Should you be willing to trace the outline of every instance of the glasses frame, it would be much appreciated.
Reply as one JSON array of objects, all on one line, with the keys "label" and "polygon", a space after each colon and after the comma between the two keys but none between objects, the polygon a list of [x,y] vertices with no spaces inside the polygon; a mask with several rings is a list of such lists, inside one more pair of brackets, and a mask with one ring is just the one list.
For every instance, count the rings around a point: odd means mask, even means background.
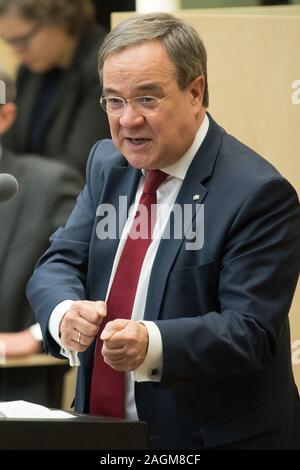
[{"label": "glasses frame", "polygon": [[[130,99],[129,98],[127,99],[123,97],[119,96],[111,96],[107,97],[103,94],[100,99],[99,101],[102,108],[108,115],[115,116],[119,117],[123,115],[125,111],[127,103],[131,103],[133,108],[138,114],[143,115],[149,115],[154,112],[158,107],[161,101],[167,100],[168,96],[167,96],[160,98],[157,97],[152,95],[142,95],[134,97]],[[106,108],[105,101],[109,98],[117,99],[123,102],[123,107],[121,111],[112,112],[108,112]],[[155,99],[156,104],[154,108],[147,110],[148,109],[142,110],[142,111],[136,108],[136,100],[139,99],[144,99],[147,98]]]}]

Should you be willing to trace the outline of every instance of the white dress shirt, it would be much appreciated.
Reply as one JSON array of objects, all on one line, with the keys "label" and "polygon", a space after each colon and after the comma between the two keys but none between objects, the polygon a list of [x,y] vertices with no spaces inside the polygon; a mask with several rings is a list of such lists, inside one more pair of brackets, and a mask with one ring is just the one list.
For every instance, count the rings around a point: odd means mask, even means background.
[{"label": "white dress shirt", "polygon": [[[161,334],[155,323],[151,321],[143,321],[146,299],[152,266],[156,255],[163,231],[168,221],[170,214],[188,169],[195,155],[207,134],[209,122],[206,114],[191,146],[180,160],[169,166],[161,169],[170,176],[160,185],[157,191],[157,212],[152,241],[145,256],[141,270],[135,297],[132,314],[132,320],[143,322],[148,330],[149,341],[148,350],[143,364],[133,372],[126,373],[125,412],[128,419],[137,419],[137,414],[134,397],[134,381],[160,381],[163,367],[163,348]],[[48,327],[52,336],[61,347],[61,353],[69,359],[71,365],[80,365],[77,354],[64,349],[59,336],[59,326],[62,318],[74,301],[67,300],[57,305],[51,314]],[[143,171],[136,194],[134,204],[124,227],[115,257],[106,297],[107,300],[117,267],[132,224],[143,188],[146,172]]]}]

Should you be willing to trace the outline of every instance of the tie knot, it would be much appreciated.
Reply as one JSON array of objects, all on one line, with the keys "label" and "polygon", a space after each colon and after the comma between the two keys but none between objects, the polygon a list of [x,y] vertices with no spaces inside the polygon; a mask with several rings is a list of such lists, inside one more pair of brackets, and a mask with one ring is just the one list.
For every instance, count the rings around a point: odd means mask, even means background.
[{"label": "tie knot", "polygon": [[155,170],[148,170],[145,179],[143,191],[144,194],[155,194],[158,188],[162,182],[166,179],[168,175],[162,171],[157,169]]}]

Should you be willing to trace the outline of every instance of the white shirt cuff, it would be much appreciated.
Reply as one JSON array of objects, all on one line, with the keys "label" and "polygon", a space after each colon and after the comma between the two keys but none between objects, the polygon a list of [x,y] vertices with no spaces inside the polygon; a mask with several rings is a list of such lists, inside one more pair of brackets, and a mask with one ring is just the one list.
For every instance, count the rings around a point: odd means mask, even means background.
[{"label": "white shirt cuff", "polygon": [[29,329],[30,332],[35,341],[39,341],[38,342],[43,340],[41,329],[39,323],[35,323],[37,324],[32,325]]},{"label": "white shirt cuff", "polygon": [[60,353],[65,357],[69,359],[69,364],[71,367],[80,365],[80,363],[77,352],[73,351],[66,350],[63,346],[59,334],[59,327],[62,319],[67,310],[71,307],[74,301],[70,300],[65,300],[57,305],[53,310],[50,317],[48,327],[50,334],[60,347]]},{"label": "white shirt cuff", "polygon": [[149,342],[148,346],[148,350],[145,359],[143,363],[139,368],[132,372],[134,380],[138,382],[143,382],[147,381],[158,382],[161,380],[163,365],[163,350],[161,334],[159,329],[155,323],[151,321],[141,321],[146,327],[148,331]]}]

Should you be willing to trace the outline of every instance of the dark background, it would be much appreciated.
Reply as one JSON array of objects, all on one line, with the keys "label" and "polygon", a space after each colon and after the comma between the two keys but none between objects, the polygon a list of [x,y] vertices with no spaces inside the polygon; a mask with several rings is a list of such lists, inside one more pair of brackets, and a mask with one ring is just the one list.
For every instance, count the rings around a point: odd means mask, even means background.
[{"label": "dark background", "polygon": [[114,11],[128,11],[135,10],[135,0],[111,0],[107,3],[102,0],[93,0],[94,4],[96,8],[97,21],[108,29],[110,29],[110,13]]}]

